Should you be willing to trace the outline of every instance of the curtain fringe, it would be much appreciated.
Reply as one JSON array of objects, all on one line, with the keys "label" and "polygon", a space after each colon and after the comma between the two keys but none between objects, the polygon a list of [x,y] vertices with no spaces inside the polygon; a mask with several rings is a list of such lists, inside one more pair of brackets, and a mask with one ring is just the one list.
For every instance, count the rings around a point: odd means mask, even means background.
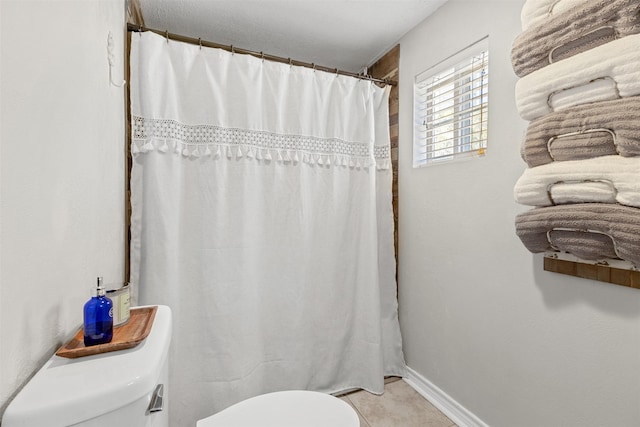
[{"label": "curtain fringe", "polygon": [[180,154],[186,158],[211,158],[217,161],[221,156],[221,150],[228,160],[237,159],[255,160],[259,162],[269,162],[273,160],[273,153],[278,164],[297,164],[302,163],[329,167],[336,166],[363,169],[375,168],[379,170],[386,170],[390,168],[391,162],[389,158],[374,158],[374,156],[356,156],[337,154],[328,154],[312,153],[298,150],[274,149],[254,147],[249,145],[241,145],[235,146],[219,144],[187,144],[180,141],[155,140],[141,141],[134,141],[131,145],[131,152],[133,156],[154,151],[167,153],[171,150],[176,154]]}]

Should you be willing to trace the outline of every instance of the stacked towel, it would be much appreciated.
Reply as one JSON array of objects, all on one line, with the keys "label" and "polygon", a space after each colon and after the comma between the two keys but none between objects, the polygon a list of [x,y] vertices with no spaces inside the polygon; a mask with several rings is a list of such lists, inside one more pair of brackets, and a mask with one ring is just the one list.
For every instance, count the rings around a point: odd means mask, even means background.
[{"label": "stacked towel", "polygon": [[614,240],[607,235],[598,233],[593,231],[583,231],[554,229],[549,231],[546,235],[551,246],[557,250],[563,252],[568,252],[584,260],[597,261],[608,259],[618,259],[620,258],[616,252],[616,244]]},{"label": "stacked towel", "polygon": [[548,114],[530,122],[523,147],[523,158],[530,168],[554,161],[579,160],[608,155],[640,156],[640,96],[570,107],[564,111]]},{"label": "stacked towel", "polygon": [[515,72],[519,77],[523,77],[552,63],[572,56],[629,35],[640,33],[640,3],[636,0],[587,0],[580,3],[576,3],[563,13],[556,14],[545,20],[540,21],[520,34],[515,40],[512,50],[512,63]]},{"label": "stacked towel", "polygon": [[516,84],[516,104],[521,117],[527,120],[532,120],[554,111],[558,111],[577,105],[632,96],[640,94],[640,33],[622,38],[547,66],[520,79]]},{"label": "stacked towel", "polygon": [[521,18],[522,30],[525,31],[541,22],[554,17],[584,2],[584,0],[527,0],[523,6],[521,14]]},{"label": "stacked towel", "polygon": [[523,32],[515,41],[512,52],[513,69],[520,78],[516,85],[516,104],[522,118],[531,121],[520,153],[529,166],[513,188],[516,202],[536,207],[516,217],[516,233],[530,252],[565,251],[587,260],[622,259],[640,266],[640,0],[527,0],[522,11]]},{"label": "stacked towel", "polygon": [[575,254],[583,259],[596,260],[608,258],[619,258],[640,265],[640,211],[635,208],[612,204],[597,204],[591,203],[556,206],[534,209],[518,215],[516,219],[516,233],[528,250],[535,253],[558,250],[563,250]]},{"label": "stacked towel", "polygon": [[526,169],[514,187],[514,196],[518,203],[531,206],[548,206],[569,203],[596,202],[601,203],[618,203],[629,206],[640,207],[640,157],[625,157],[613,155],[584,160],[573,161],[555,162],[533,168]]}]

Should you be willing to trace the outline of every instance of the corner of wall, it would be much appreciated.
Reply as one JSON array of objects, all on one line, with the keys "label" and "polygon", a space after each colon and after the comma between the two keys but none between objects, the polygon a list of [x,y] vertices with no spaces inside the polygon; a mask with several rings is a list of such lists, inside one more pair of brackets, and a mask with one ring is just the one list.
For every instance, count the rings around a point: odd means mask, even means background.
[{"label": "corner of wall", "polygon": [[124,91],[110,85],[107,52],[108,32],[114,33],[117,78],[122,76],[123,53],[125,18],[124,0],[101,2],[72,0],[65,2],[0,2],[0,35],[1,65],[0,128],[2,143],[0,162],[2,202],[0,206],[0,373],[0,415],[12,397],[53,353],[82,323],[82,309],[97,275],[103,275],[107,283],[120,281],[123,275],[124,243]]}]

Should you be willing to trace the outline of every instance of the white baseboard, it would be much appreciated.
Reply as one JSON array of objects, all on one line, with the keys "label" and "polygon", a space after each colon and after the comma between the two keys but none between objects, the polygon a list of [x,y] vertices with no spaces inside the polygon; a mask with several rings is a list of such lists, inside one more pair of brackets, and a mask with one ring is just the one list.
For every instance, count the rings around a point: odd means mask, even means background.
[{"label": "white baseboard", "polygon": [[450,419],[460,427],[489,427],[487,424],[435,385],[411,368],[407,367],[407,375],[403,380],[414,389]]}]

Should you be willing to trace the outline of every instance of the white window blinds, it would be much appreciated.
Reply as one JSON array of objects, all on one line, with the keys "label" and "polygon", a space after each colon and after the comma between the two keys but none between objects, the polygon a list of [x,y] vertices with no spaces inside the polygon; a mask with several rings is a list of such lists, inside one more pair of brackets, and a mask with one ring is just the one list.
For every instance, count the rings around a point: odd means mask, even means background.
[{"label": "white window blinds", "polygon": [[486,38],[436,66],[416,76],[414,87],[414,167],[417,167],[461,157],[466,157],[485,154],[487,147],[488,99],[488,44]]}]

